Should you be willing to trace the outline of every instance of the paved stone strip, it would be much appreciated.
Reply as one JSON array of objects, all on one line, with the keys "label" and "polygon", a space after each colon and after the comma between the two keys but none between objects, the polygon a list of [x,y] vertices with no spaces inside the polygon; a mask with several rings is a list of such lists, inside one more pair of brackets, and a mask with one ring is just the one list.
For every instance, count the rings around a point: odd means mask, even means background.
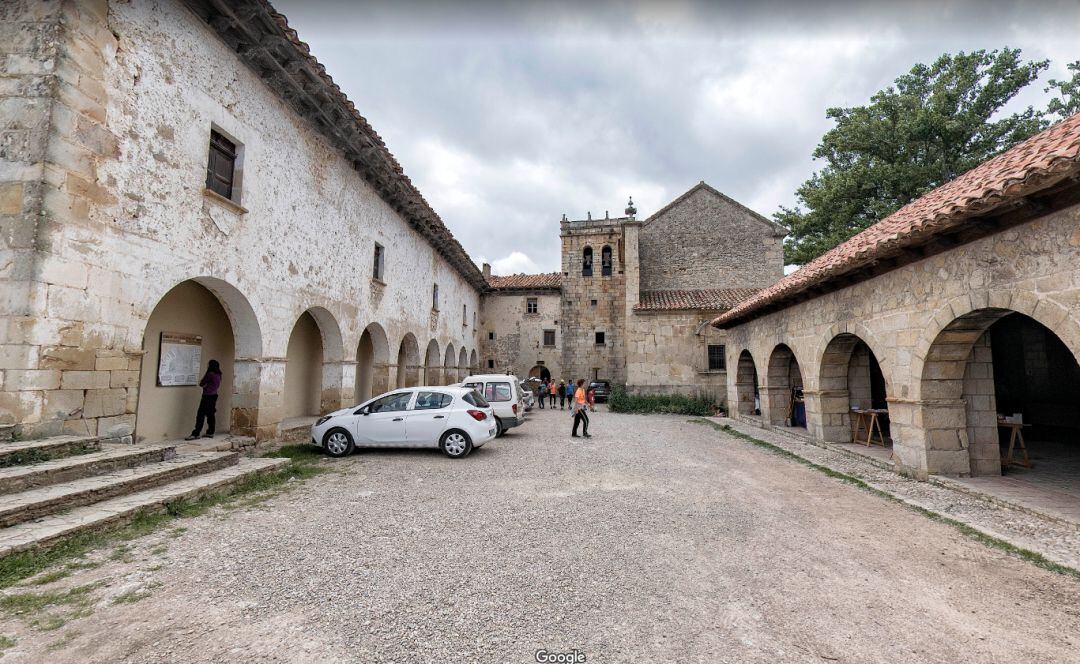
[{"label": "paved stone strip", "polygon": [[268,458],[242,459],[237,463],[222,469],[190,477],[158,487],[118,497],[0,530],[0,558],[9,554],[39,546],[86,531],[121,524],[141,514],[158,511],[175,502],[191,500],[220,491],[251,475],[272,471],[288,463],[288,459]]},{"label": "paved stone strip", "polygon": [[727,418],[707,418],[712,421],[790,452],[806,460],[859,479],[907,504],[923,508],[958,521],[986,534],[1003,540],[1015,546],[1041,554],[1052,562],[1080,570],[1080,530],[1070,524],[1044,517],[1029,510],[1022,510],[998,501],[991,500],[972,492],[962,492],[949,487],[946,483],[920,481],[902,476],[872,460],[852,454],[818,446],[782,432],[762,428]]},{"label": "paved stone strip", "polygon": [[0,468],[0,495],[15,493],[132,467],[147,463],[164,461],[175,456],[175,447],[170,445],[107,445],[101,451],[55,459],[30,465]]},{"label": "paved stone strip", "polygon": [[235,453],[209,453],[181,457],[73,481],[64,484],[36,489],[6,496],[0,504],[0,526],[7,527],[65,509],[84,506],[98,501],[156,486],[194,475],[236,464],[239,455]]}]

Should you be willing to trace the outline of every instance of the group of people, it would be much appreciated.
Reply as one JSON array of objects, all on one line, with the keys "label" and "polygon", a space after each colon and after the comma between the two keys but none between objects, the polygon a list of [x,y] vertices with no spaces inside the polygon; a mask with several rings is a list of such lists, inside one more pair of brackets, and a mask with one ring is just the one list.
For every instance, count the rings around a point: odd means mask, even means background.
[{"label": "group of people", "polygon": [[589,422],[588,411],[595,412],[595,389],[586,389],[584,379],[579,379],[575,382],[562,380],[556,383],[554,379],[544,378],[536,389],[537,403],[540,409],[545,409],[545,401],[552,410],[555,406],[556,399],[558,399],[560,411],[569,406],[573,418],[572,437],[579,437],[578,432],[579,425],[583,426],[582,435],[587,438],[591,437],[588,432]]}]

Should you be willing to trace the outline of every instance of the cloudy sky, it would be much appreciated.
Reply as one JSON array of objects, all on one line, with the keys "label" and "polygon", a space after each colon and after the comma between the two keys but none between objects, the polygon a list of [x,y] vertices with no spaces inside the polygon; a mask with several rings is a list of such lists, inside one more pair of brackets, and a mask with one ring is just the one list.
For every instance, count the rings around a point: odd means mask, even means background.
[{"label": "cloudy sky", "polygon": [[1008,46],[1022,49],[1028,59],[1051,59],[1051,69],[1010,106],[1046,105],[1045,79],[1066,77],[1065,63],[1080,59],[1080,3],[1047,1],[1003,3],[910,2],[740,3],[659,2],[634,4],[593,1],[529,3],[459,2],[344,2],[273,0],[338,83],[384,139],[415,183],[476,261],[491,261],[497,274],[559,270],[559,217],[620,216],[630,194],[644,218],[702,179],[765,216],[794,201],[793,192],[816,168],[809,155],[830,124],[824,117],[826,107],[859,105],[917,62],[930,62],[943,52]]}]

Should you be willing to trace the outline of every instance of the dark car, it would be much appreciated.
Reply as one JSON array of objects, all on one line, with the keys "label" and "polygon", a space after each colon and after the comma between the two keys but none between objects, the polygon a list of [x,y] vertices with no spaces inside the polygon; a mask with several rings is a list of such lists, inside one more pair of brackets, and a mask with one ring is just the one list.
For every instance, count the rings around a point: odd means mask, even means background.
[{"label": "dark car", "polygon": [[602,381],[592,381],[588,387],[588,391],[595,391],[595,402],[600,403],[607,402],[611,392],[610,382],[601,380]]}]

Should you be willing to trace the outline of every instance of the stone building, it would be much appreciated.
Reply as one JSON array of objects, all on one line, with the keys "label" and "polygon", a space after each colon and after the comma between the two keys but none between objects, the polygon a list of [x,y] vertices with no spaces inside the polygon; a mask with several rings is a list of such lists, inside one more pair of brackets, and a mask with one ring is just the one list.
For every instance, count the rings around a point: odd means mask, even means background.
[{"label": "stone building", "polygon": [[220,430],[262,439],[280,435],[293,418],[307,418],[396,385],[449,382],[478,366],[478,314],[485,278],[406,176],[376,133],[279,15],[265,2],[200,0],[49,2],[23,0],[0,5],[4,128],[0,159],[0,221],[3,225],[3,295],[0,313],[0,424],[8,436],[36,437],[64,433],[146,440],[181,437],[190,430],[200,391],[194,384],[211,358],[220,360],[225,374],[218,407]]},{"label": "stone building", "polygon": [[[559,316],[543,316],[543,325],[557,324],[560,341],[559,378],[603,379],[626,384],[630,390],[642,393],[707,393],[724,402],[727,393],[725,333],[709,325],[711,319],[783,276],[783,229],[702,182],[645,220],[638,220],[631,200],[623,216],[560,221],[562,275],[519,275],[489,278],[491,289],[485,297],[484,312],[498,308],[510,316],[521,310],[520,292],[505,287],[509,284],[548,283],[546,308],[559,297]],[[525,368],[525,357],[507,354],[507,344],[481,338],[482,355],[496,371]],[[515,318],[512,324],[523,338],[535,339],[546,333],[537,320]],[[507,297],[517,298],[506,304],[494,304]]]},{"label": "stone building", "polygon": [[510,372],[522,378],[529,377],[563,379],[561,368],[562,333],[560,327],[562,275],[558,273],[530,275],[491,276],[489,265],[484,264],[483,271],[490,286],[481,303],[480,328],[482,355],[482,370],[501,373]]},{"label": "stone building", "polygon": [[[922,197],[718,317],[713,324],[727,332],[728,386],[742,416],[775,426],[784,426],[792,386],[803,385],[808,437],[841,444],[852,439],[853,412],[871,407],[881,411],[889,461],[908,474],[995,475],[1002,473],[1001,417],[1020,417],[1028,444],[1040,458],[1024,477],[1060,488],[1077,487],[1080,456],[1080,221],[1080,118],[1077,114]],[[754,415],[754,401],[761,402],[760,417]]]}]

